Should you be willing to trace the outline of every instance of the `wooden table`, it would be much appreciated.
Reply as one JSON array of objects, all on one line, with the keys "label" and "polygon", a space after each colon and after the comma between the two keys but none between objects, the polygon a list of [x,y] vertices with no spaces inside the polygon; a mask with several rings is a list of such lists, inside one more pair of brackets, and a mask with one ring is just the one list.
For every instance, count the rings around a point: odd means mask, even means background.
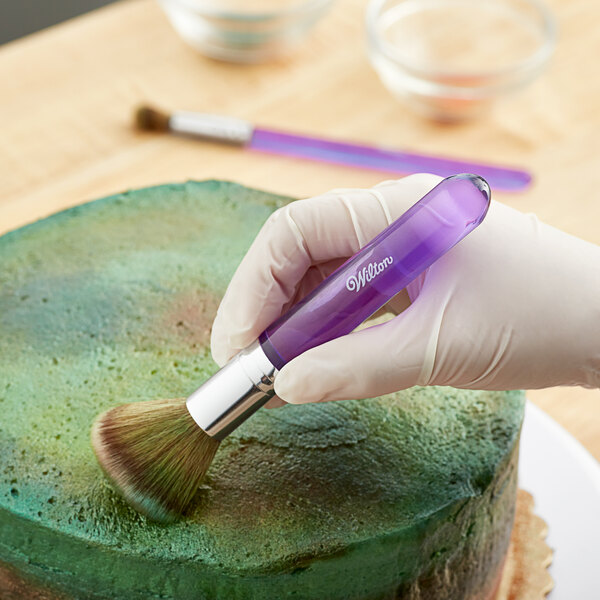
[{"label": "wooden table", "polygon": [[[168,24],[158,6],[150,0],[127,0],[0,48],[0,234],[74,204],[128,188],[189,179],[222,178],[299,197],[312,195],[334,187],[368,187],[387,177],[381,174],[267,156],[165,136],[135,133],[130,126],[131,107],[146,99],[160,106],[231,114],[274,127],[430,152],[525,166],[533,171],[537,180],[528,193],[495,197],[524,211],[534,211],[544,220],[580,237],[600,244],[600,80],[596,64],[600,51],[600,41],[595,24],[600,18],[600,5],[586,0],[551,0],[562,34],[549,70],[528,90],[498,105],[489,117],[469,125],[441,126],[412,115],[386,92],[366,60],[363,19],[366,0],[340,0],[295,56],[268,65],[244,66],[224,64],[204,58],[183,44]],[[596,458],[600,460],[600,390],[557,388],[529,393],[529,397],[579,439]]]}]

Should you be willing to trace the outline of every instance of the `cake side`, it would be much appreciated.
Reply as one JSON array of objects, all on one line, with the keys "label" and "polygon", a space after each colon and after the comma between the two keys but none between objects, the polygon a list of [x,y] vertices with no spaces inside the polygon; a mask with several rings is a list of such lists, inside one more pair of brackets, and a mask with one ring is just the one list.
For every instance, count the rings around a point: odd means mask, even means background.
[{"label": "cake side", "polygon": [[[188,395],[216,369],[208,350],[209,332],[218,301],[240,259],[270,212],[287,200],[224,182],[187,183],[125,193],[72,209],[0,238],[0,403],[5,417],[0,425],[0,560],[17,568],[23,576],[54,584],[75,598],[236,598],[282,597],[296,589],[299,598],[386,598],[400,590],[407,597],[453,568],[482,589],[500,561],[503,535],[511,520],[517,443],[523,408],[523,395],[419,388],[379,399],[260,411],[224,442],[199,496],[197,509],[183,522],[167,527],[150,523],[126,506],[105,483],[89,446],[88,431],[95,414],[122,402]],[[509,482],[493,498],[494,481]],[[488,567],[476,566],[482,555],[491,561]]]},{"label": "cake side", "polygon": [[[464,499],[446,507],[411,527],[391,532],[352,544],[342,544],[337,552],[325,555],[317,551],[294,557],[287,566],[265,573],[256,572],[235,575],[203,565],[201,559],[185,564],[125,553],[60,534],[53,530],[42,531],[30,521],[9,515],[7,524],[0,512],[0,530],[9,533],[3,538],[4,552],[7,544],[19,548],[19,554],[8,555],[8,560],[25,578],[38,585],[45,584],[61,591],[59,598],[96,599],[130,598],[142,600],[156,594],[175,599],[228,598],[271,598],[360,599],[401,598],[405,600],[486,600],[493,597],[508,546],[513,517],[517,467],[517,448],[480,497]],[[243,544],[244,536],[240,534],[238,544]],[[276,534],[272,539],[276,543],[280,539]]]}]

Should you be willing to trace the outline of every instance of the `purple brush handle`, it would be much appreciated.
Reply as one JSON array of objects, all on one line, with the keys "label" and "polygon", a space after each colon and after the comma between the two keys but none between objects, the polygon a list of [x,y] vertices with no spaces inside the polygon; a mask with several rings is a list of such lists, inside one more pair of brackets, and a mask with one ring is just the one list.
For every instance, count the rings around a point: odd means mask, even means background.
[{"label": "purple brush handle", "polygon": [[381,307],[481,223],[487,212],[490,201],[489,185],[479,176],[463,174],[446,178],[405,213],[318,285],[312,292],[273,323],[260,335],[259,342],[266,355],[278,370],[294,358],[309,349],[349,333]]},{"label": "purple brush handle", "polygon": [[404,152],[377,148],[369,146],[308,137],[263,129],[255,128],[249,147],[260,151],[333,163],[400,174],[426,172],[446,177],[458,172],[476,172],[486,179],[493,188],[504,191],[518,191],[527,187],[531,181],[530,174],[522,170]]}]

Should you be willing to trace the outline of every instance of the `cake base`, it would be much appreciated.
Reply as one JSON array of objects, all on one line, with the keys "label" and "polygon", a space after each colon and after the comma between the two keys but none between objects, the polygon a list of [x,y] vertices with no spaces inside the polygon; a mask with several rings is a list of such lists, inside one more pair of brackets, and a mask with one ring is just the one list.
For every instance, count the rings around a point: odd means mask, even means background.
[{"label": "cake base", "polygon": [[[553,587],[553,581],[547,569],[551,563],[553,554],[545,540],[548,528],[544,520],[535,514],[533,497],[526,491],[518,489],[515,520],[508,552],[497,592],[492,600],[544,600]],[[71,600],[71,598],[60,593],[43,587],[23,578],[13,569],[0,563],[0,599],[5,600]]]},{"label": "cake base", "polygon": [[534,500],[531,494],[519,488],[517,498],[515,519],[509,548],[500,584],[495,600],[543,600],[555,585],[547,569],[552,560],[553,552],[545,541],[548,531],[548,527],[544,520],[534,513]]}]

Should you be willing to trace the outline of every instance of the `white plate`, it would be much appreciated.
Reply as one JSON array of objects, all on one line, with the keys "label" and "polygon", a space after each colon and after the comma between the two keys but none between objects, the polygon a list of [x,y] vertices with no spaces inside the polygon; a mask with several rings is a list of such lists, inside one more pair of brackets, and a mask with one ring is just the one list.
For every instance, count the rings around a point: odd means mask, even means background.
[{"label": "white plate", "polygon": [[535,511],[547,522],[549,529],[547,543],[555,551],[550,571],[555,583],[555,588],[548,597],[549,600],[600,600],[600,464],[585,450],[583,446],[539,408],[528,401],[526,411],[521,440],[519,476],[519,486],[534,495]]}]

